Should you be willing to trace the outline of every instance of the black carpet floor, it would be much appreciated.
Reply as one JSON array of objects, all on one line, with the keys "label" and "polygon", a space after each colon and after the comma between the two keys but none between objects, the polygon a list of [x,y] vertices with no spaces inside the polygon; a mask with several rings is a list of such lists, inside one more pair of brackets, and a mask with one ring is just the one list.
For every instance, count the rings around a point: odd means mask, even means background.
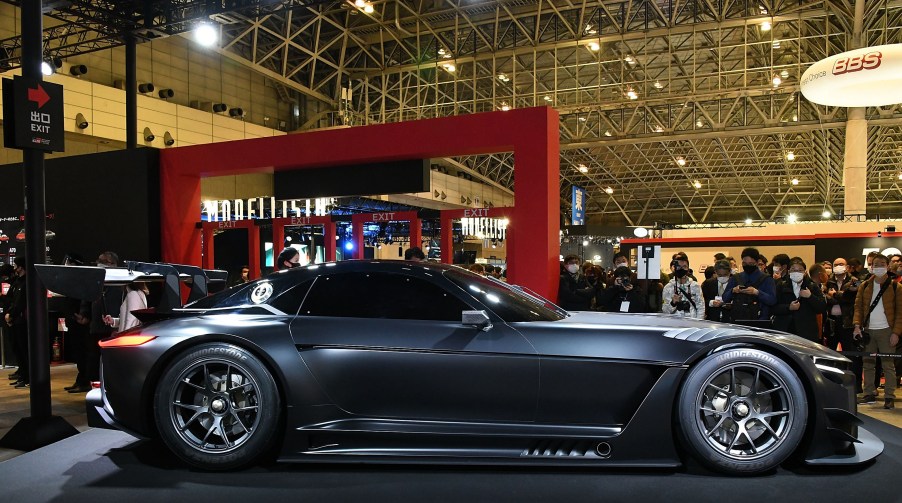
[{"label": "black carpet floor", "polygon": [[205,473],[186,468],[154,444],[138,441],[122,432],[94,429],[0,464],[0,493],[5,501],[22,502],[56,501],[65,502],[106,502],[181,501],[270,503],[280,501],[436,502],[581,501],[756,502],[833,502],[852,503],[862,500],[884,503],[902,500],[902,429],[863,416],[865,427],[884,441],[886,449],[876,461],[854,468],[782,468],[762,476],[747,478],[723,477],[693,465],[676,470],[613,470],[529,467],[370,465],[351,464],[339,465],[279,464],[230,473]]}]

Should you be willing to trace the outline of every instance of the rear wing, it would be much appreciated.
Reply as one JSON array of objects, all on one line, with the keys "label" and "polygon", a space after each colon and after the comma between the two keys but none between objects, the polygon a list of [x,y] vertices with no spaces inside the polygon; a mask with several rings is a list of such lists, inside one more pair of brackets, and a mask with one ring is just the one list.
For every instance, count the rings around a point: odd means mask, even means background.
[{"label": "rear wing", "polygon": [[159,313],[167,313],[182,306],[180,288],[181,283],[190,284],[189,303],[204,297],[210,293],[224,289],[228,275],[227,271],[219,270],[205,270],[195,266],[175,264],[151,263],[128,261],[125,268],[108,268],[85,266],[71,266],[35,264],[36,271],[44,286],[51,292],[67,297],[93,301],[101,298],[105,287],[124,286],[134,282],[163,283],[163,291],[155,311]]}]

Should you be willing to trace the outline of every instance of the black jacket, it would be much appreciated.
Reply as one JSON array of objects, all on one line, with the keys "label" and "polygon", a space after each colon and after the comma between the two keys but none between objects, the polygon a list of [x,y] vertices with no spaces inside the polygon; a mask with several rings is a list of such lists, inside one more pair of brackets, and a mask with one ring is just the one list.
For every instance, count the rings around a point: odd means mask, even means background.
[{"label": "black jacket", "polygon": [[858,291],[857,287],[860,283],[858,279],[846,274],[842,282],[835,275],[831,276],[827,283],[827,290],[832,289],[836,291],[832,297],[826,297],[827,310],[829,313],[834,305],[840,305],[842,326],[846,328],[852,328],[852,321],[854,313],[854,305],[856,296]]},{"label": "black jacket", "polygon": [[567,311],[585,311],[591,309],[591,301],[595,293],[595,288],[590,285],[584,275],[580,272],[574,275],[568,272],[564,272],[560,277],[559,293],[558,297],[559,299],[558,304]]},{"label": "black jacket", "polygon": [[[805,277],[801,284],[801,289],[807,289],[811,292],[811,296],[807,298],[795,296],[791,280],[787,278],[777,281],[777,302],[772,309],[774,316],[773,323],[774,329],[792,333],[809,340],[817,342],[821,340],[818,328],[817,315],[825,311],[826,303],[820,288],[809,277]],[[798,299],[801,305],[797,311],[790,311],[789,304]]]},{"label": "black jacket", "polygon": [[628,292],[621,287],[613,284],[611,286],[599,291],[596,297],[596,309],[600,311],[613,312],[621,312],[622,302],[626,301],[629,302],[629,307],[627,312],[634,313],[642,313],[647,312],[646,297],[645,292],[638,287],[634,285],[633,289]]},{"label": "black jacket", "polygon": [[[713,321],[726,322],[731,322],[730,314],[728,308],[718,307],[712,307],[711,302],[718,294],[718,282],[716,276],[704,281],[701,286],[703,298],[706,304],[705,319]],[[727,289],[728,283],[724,288],[725,293]]]},{"label": "black jacket", "polygon": [[9,306],[7,312],[10,316],[11,320],[10,325],[24,325],[27,321],[27,306],[26,283],[26,277],[22,276],[14,279],[7,294],[9,298]]}]

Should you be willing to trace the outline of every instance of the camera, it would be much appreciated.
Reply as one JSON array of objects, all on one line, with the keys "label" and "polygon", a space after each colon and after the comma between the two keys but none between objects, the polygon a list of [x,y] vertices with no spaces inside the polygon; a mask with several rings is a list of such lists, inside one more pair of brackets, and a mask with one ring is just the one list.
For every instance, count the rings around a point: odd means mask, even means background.
[{"label": "camera", "polygon": [[622,277],[620,282],[621,286],[625,288],[626,287],[632,284],[629,277],[623,276],[625,277]]},{"label": "camera", "polygon": [[678,268],[680,267],[680,263],[679,260],[675,259],[673,259],[670,264],[671,267],[674,268]]},{"label": "camera", "polygon": [[691,309],[691,305],[689,301],[687,301],[683,300],[676,303],[676,307],[675,305],[677,311],[689,312]]}]

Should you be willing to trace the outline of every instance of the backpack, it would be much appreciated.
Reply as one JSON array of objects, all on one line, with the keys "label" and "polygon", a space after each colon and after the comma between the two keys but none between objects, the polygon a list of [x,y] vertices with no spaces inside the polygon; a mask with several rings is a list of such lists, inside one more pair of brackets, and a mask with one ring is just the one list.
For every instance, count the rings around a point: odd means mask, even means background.
[{"label": "backpack", "polygon": [[[757,296],[740,293],[734,295],[730,314],[733,322],[743,320],[756,320],[760,319],[762,307]],[[741,273],[737,282],[739,286],[746,286],[745,282],[749,278],[745,273]],[[753,286],[758,289],[768,276],[763,275]]]}]

